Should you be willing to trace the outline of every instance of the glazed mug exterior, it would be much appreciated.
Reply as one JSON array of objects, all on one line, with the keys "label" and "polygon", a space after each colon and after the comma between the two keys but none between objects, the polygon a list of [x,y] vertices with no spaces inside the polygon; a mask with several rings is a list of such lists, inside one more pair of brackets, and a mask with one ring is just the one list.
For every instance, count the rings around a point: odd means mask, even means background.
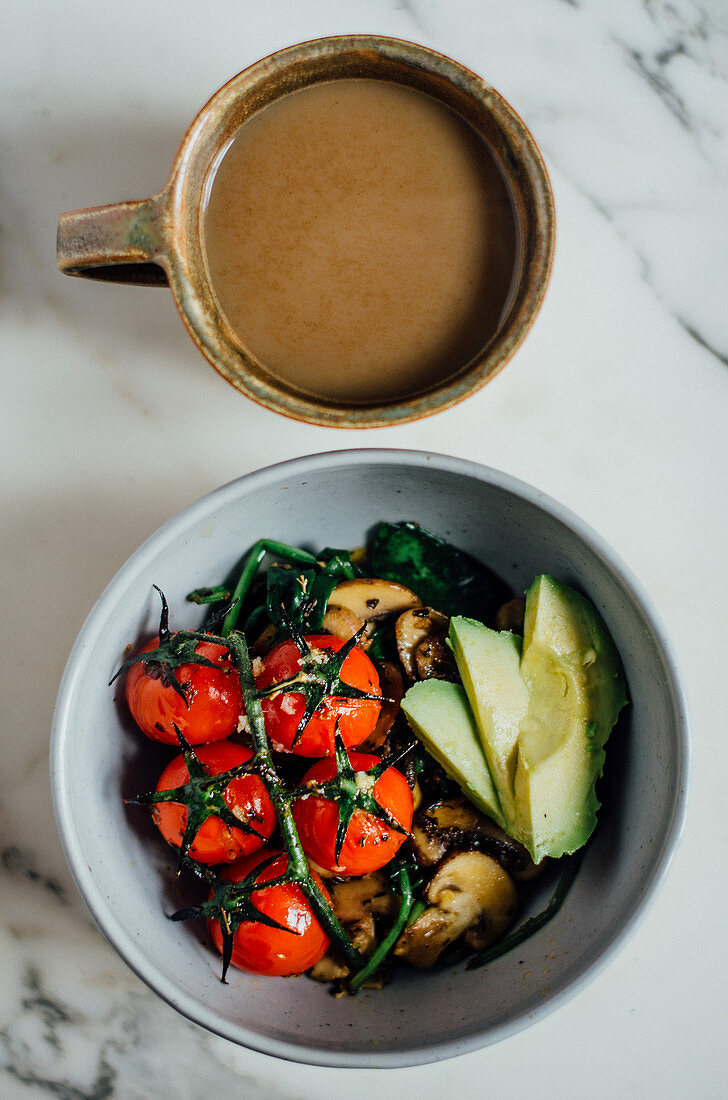
[{"label": "glazed mug exterior", "polygon": [[[302,421],[344,428],[375,427],[407,422],[448,408],[485,385],[510,359],[528,331],[540,307],[550,273],[554,244],[554,204],[547,173],[535,142],[520,118],[498,93],[465,67],[426,47],[387,37],[361,35],[319,39],[286,48],[252,65],[225,84],[202,109],[185,135],[166,185],[152,198],[64,213],[59,220],[57,250],[59,269],[66,274],[109,281],[169,286],[185,326],[202,353],[228,382],[263,406]],[[202,226],[207,190],[223,153],[242,123],[280,97],[320,81],[373,78],[407,85],[441,101],[466,120],[487,144],[509,188],[518,229],[519,249],[510,306],[498,330],[479,353],[457,373],[421,393],[392,401],[360,405],[334,402],[307,395],[277,379],[244,347],[217,304],[205,257]]]}]

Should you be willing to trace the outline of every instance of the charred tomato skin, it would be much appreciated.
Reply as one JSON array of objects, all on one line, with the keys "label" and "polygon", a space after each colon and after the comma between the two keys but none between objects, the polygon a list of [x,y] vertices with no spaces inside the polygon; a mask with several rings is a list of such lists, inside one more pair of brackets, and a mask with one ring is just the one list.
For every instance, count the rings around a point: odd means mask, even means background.
[{"label": "charred tomato skin", "polygon": [[[232,812],[247,820],[260,836],[227,825],[219,816],[211,815],[202,822],[188,854],[195,861],[206,864],[227,863],[251,854],[263,846],[275,830],[277,822],[275,810],[263,783],[257,775],[249,774],[231,779],[225,788],[222,796]],[[250,748],[228,741],[222,741],[200,746],[194,754],[211,776],[227,772],[249,761],[254,756]],[[188,808],[180,802],[155,803],[152,813],[153,819],[166,841],[175,847],[180,848],[188,817]],[[189,782],[189,773],[183,755],[179,754],[163,770],[155,790],[162,791],[177,788]]]},{"label": "charred tomato skin", "polygon": [[[295,824],[306,855],[322,868],[336,874],[363,876],[383,867],[392,859],[401,846],[412,826],[413,810],[413,794],[405,777],[396,767],[389,767],[377,780],[371,791],[372,796],[407,832],[400,832],[365,811],[357,809],[353,813],[337,862],[335,852],[339,808],[331,799],[313,795],[297,799],[292,808]],[[301,786],[309,782],[322,783],[336,776],[336,764],[332,758],[317,761],[302,777]],[[349,757],[353,770],[362,774],[379,763],[379,757],[350,751]]]},{"label": "charred tomato skin", "polygon": [[[243,921],[234,934],[231,962],[233,966],[248,972],[264,976],[292,976],[307,970],[320,960],[329,946],[329,939],[317,919],[301,888],[295,884],[282,884],[265,889],[253,890],[249,899],[257,909],[285,927],[276,928],[254,921]],[[224,869],[221,876],[232,882],[239,882],[260,863],[276,854],[269,849],[262,849],[253,855],[237,861]],[[277,877],[285,872],[289,861],[284,853],[278,853],[276,859],[260,873],[256,881],[264,882]],[[208,920],[208,930],[217,949],[222,954],[222,934],[218,920]],[[312,871],[315,882],[329,901],[329,896],[319,877]]]},{"label": "charred tomato skin", "polygon": [[[136,724],[148,738],[177,747],[179,743],[174,728],[176,724],[189,744],[197,745],[226,739],[234,732],[244,708],[238,676],[230,661],[225,647],[201,640],[195,647],[195,652],[217,664],[219,668],[193,663],[182,665],[172,673],[184,688],[187,702],[153,667],[149,668],[142,662],[131,665],[126,673],[125,692],[127,703]],[[160,640],[155,638],[142,648],[142,653],[150,652],[158,646]]]},{"label": "charred tomato skin", "polygon": [[[320,757],[333,755],[335,731],[339,732],[346,747],[356,746],[365,740],[375,728],[381,708],[378,700],[352,699],[334,695],[327,696],[321,706],[311,717],[300,736],[296,738],[297,729],[305,710],[305,698],[300,692],[288,691],[262,699],[262,706],[266,729],[273,748],[279,752],[289,752],[306,757]],[[301,669],[300,654],[293,640],[286,640],[272,649],[262,661],[262,667],[256,678],[256,685],[260,690],[293,678]],[[361,649],[354,647],[343,662],[340,678],[343,682],[364,692],[381,695],[380,682],[375,666]],[[311,651],[327,655],[338,652],[345,643],[333,635],[306,635],[305,640]]]}]

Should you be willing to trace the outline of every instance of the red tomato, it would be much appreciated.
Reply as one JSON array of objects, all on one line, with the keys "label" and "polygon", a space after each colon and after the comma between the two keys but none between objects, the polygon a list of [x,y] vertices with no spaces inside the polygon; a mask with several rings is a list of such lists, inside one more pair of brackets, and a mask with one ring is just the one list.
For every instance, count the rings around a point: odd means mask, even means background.
[{"label": "red tomato", "polygon": [[[202,821],[188,854],[192,859],[202,863],[216,863],[229,862],[252,853],[263,846],[275,830],[277,819],[272,803],[260,778],[251,774],[232,779],[221,793],[224,801],[233,813],[249,823],[261,837],[226,824],[219,816],[212,814]],[[200,746],[194,754],[210,776],[216,776],[229,771],[250,760],[254,754],[249,748],[226,741]],[[187,806],[180,802],[155,803],[153,810],[153,818],[165,839],[175,847],[180,848],[189,814]],[[171,790],[187,784],[190,778],[183,754],[178,754],[164,770],[157,785],[157,791]]]},{"label": "red tomato", "polygon": [[[244,707],[238,677],[223,646],[200,641],[195,648],[195,652],[219,665],[219,669],[195,663],[181,665],[172,672],[180,684],[188,685],[185,690],[188,705],[171,684],[153,668],[149,669],[141,662],[131,665],[126,674],[126,699],[135,722],[148,738],[175,746],[179,743],[172,724],[177,725],[187,741],[194,745],[225,739],[234,732]],[[159,639],[153,639],[141,652],[147,652],[157,647]]]},{"label": "red tomato", "polygon": [[[334,735],[337,728],[347,747],[359,745],[375,728],[381,707],[379,701],[327,695],[296,741],[296,731],[305,710],[305,698],[300,692],[289,691],[261,700],[267,734],[275,750],[311,757],[327,756],[334,753]],[[262,670],[256,678],[257,688],[262,689],[294,677],[301,670],[301,658],[295,642],[288,640],[279,644],[263,659]],[[363,651],[355,646],[344,660],[341,672],[342,682],[366,692],[381,695],[379,680],[375,667]],[[304,638],[312,652],[337,653],[346,643],[330,635],[311,635]]]},{"label": "red tomato", "polygon": [[[366,811],[354,809],[337,863],[334,854],[339,817],[337,804],[330,799],[313,795],[295,800],[292,811],[302,845],[307,855],[320,866],[335,873],[356,876],[363,876],[382,867],[391,860],[406,838],[405,833],[399,832]],[[394,767],[390,767],[378,778],[371,791],[373,797],[407,833],[411,829],[413,814],[413,796],[406,777]],[[318,762],[306,772],[301,781],[302,786],[310,781],[323,783],[337,775],[335,760],[328,758]],[[349,753],[350,762],[355,773],[364,773],[380,761],[371,754]]]},{"label": "red tomato", "polygon": [[[254,891],[250,896],[251,902],[261,912],[285,927],[279,929],[254,921],[243,921],[235,931],[231,961],[234,966],[252,973],[268,976],[288,976],[301,973],[315,964],[327,951],[329,940],[314,914],[301,888],[293,883]],[[275,854],[271,850],[265,849],[228,866],[221,875],[232,882],[238,882],[265,859]],[[285,873],[288,861],[286,854],[280,853],[273,863],[257,877],[256,882],[264,882]],[[222,953],[222,933],[218,920],[208,920],[208,928],[216,948]],[[315,873],[314,878],[326,897],[330,897]]]}]

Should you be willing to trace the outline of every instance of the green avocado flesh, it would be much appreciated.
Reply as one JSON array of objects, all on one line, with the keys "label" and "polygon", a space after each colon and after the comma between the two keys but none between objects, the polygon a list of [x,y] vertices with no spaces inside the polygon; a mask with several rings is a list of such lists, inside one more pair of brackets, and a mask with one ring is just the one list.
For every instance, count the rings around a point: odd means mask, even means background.
[{"label": "green avocado flesh", "polygon": [[599,803],[594,789],[605,761],[604,745],[628,696],[619,656],[602,618],[587,599],[550,576],[537,576],[527,593],[521,673],[530,693],[528,716],[521,726],[514,791],[521,837],[535,859],[574,852],[586,842],[595,827]]},{"label": "green avocado flesh", "polygon": [[520,673],[521,639],[508,631],[497,632],[471,619],[456,616],[450,623],[449,639],[477,727],[491,775],[498,794],[504,817],[509,833],[517,828],[514,791],[520,724],[527,716],[529,704],[529,691]]},{"label": "green avocado flesh", "polygon": [[[490,796],[502,813],[485,810],[527,847],[535,861],[574,852],[585,844],[594,829],[599,804],[594,790],[605,760],[604,745],[627,698],[621,662],[605,624],[589,600],[548,575],[537,576],[527,593],[523,642],[516,634],[495,631],[469,618],[452,617],[449,638],[468,701],[459,708],[470,712],[470,723],[461,712],[456,725],[438,701],[452,694],[453,685],[430,681],[415,685],[405,696],[403,707],[412,727],[430,751],[475,803],[485,809],[464,784],[473,785],[463,744],[473,756],[471,727],[475,726],[495,794]],[[488,789],[480,769],[477,788]]]},{"label": "green avocado flesh", "polygon": [[460,685],[440,680],[431,679],[415,683],[407,692],[402,703],[402,709],[413,731],[428,751],[477,807],[504,828],[505,824],[496,790],[482,748],[478,732],[464,690]]}]

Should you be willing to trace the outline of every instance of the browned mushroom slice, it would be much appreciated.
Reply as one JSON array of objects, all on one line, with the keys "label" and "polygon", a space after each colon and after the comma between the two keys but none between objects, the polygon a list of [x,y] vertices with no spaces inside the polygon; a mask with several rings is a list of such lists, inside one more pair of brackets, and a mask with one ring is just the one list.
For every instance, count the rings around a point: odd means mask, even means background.
[{"label": "browned mushroom slice", "polygon": [[335,881],[328,885],[334,911],[341,922],[348,925],[357,923],[369,914],[386,915],[394,915],[397,907],[397,900],[390,887],[387,876],[379,870],[363,877]]},{"label": "browned mushroom slice", "polygon": [[471,848],[484,822],[490,821],[467,800],[460,797],[436,802],[423,811],[421,816],[425,830],[450,839]]},{"label": "browned mushroom slice", "polygon": [[389,661],[377,661],[375,663],[379,677],[381,693],[386,701],[382,704],[376,726],[372,732],[361,745],[357,747],[358,751],[367,752],[380,748],[384,742],[397,716],[404,693],[404,687],[403,678],[398,668]]},{"label": "browned mushroom slice", "polygon": [[395,636],[399,657],[405,670],[411,679],[418,679],[418,673],[415,658],[416,651],[431,638],[444,638],[447,633],[449,622],[449,618],[440,612],[428,607],[417,607],[403,612],[397,620],[395,627]]},{"label": "browned mushroom slice", "polygon": [[417,679],[442,679],[454,681],[459,677],[454,657],[444,637],[431,637],[427,639],[415,650],[414,657]]},{"label": "browned mushroom slice", "polygon": [[448,850],[449,845],[445,839],[436,833],[430,833],[420,825],[414,824],[411,831],[410,845],[418,865],[425,867],[433,867],[442,859]]},{"label": "browned mushroom slice", "polygon": [[[377,623],[391,615],[399,614],[408,609],[420,606],[421,602],[415,594],[404,586],[395,582],[374,578],[358,578],[340,582],[331,593],[328,605],[330,609],[340,608],[348,610],[366,625],[368,635],[372,633]],[[361,643],[366,649],[366,640]]]},{"label": "browned mushroom slice", "polygon": [[479,846],[499,861],[514,879],[519,882],[526,882],[539,875],[551,861],[543,859],[536,865],[526,847],[507,834],[492,820],[483,815],[479,835]]},{"label": "browned mushroom slice", "polygon": [[338,606],[329,605],[323,620],[322,627],[324,632],[335,636],[346,642],[366,624],[350,609]]},{"label": "browned mushroom slice", "polygon": [[[356,922],[346,922],[345,928],[354,947],[366,958],[372,954],[378,944],[374,919],[371,912],[364,912]],[[347,977],[351,973],[349,968],[335,949],[331,948],[309,972],[309,976],[316,981],[328,982]]]},{"label": "browned mushroom slice", "polygon": [[525,614],[525,599],[518,597],[507,602],[500,607],[496,615],[496,626],[499,631],[505,630],[520,634],[523,634]]},{"label": "browned mushroom slice", "polygon": [[414,923],[409,926],[397,942],[394,953],[419,968],[431,968],[445,948],[471,929],[475,929],[472,939],[492,943],[503,935],[511,923],[516,910],[517,896],[512,879],[495,860],[480,851],[455,853],[444,860],[431,880],[426,893],[428,907]]},{"label": "browned mushroom slice", "polygon": [[[391,889],[386,875],[382,872],[375,872],[363,877],[329,881],[327,887],[331,896],[332,906],[338,918],[344,926],[354,945],[364,957],[368,957],[377,946],[375,916],[393,917],[397,910],[397,899]],[[351,972],[333,947],[308,973],[316,981],[327,982],[347,977]],[[379,977],[373,984],[367,983],[367,989],[381,984]]]},{"label": "browned mushroom slice", "polygon": [[453,799],[434,803],[417,813],[411,832],[410,844],[417,860],[422,866],[431,867],[435,865],[452,849],[469,850],[476,847],[482,822],[489,820],[479,813],[471,803],[462,799]]},{"label": "browned mushroom slice", "polygon": [[540,872],[542,865],[535,865],[526,848],[508,835],[490,818],[481,812],[467,800],[456,798],[434,803],[419,813],[415,823],[427,835],[434,851],[438,843],[446,850],[469,850],[477,848],[494,858],[518,881],[526,881]]},{"label": "browned mushroom slice", "polygon": [[349,969],[339,956],[332,952],[327,952],[308,972],[309,977],[316,981],[324,983],[328,983],[338,979],[346,978],[350,973]]}]

